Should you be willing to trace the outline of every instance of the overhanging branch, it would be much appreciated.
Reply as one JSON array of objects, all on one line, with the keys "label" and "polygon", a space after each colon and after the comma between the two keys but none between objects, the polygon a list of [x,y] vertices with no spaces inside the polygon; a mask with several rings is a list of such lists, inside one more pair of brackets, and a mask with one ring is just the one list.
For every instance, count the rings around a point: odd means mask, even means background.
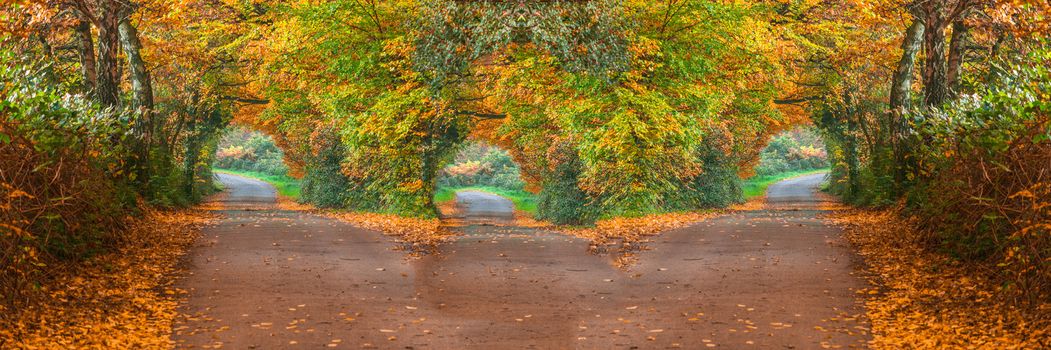
[{"label": "overhanging branch", "polygon": [[799,105],[811,101],[819,99],[818,97],[814,96],[810,97],[791,98],[783,99],[774,99],[773,102],[779,105]]},{"label": "overhanging branch", "polygon": [[233,96],[223,96],[222,99],[225,100],[243,103],[250,104],[257,104],[262,105],[270,103],[270,100],[266,99],[247,98],[243,97]]},{"label": "overhanging branch", "polygon": [[503,119],[507,117],[507,114],[484,113],[475,112],[469,111],[457,111],[456,114],[459,115],[465,115],[474,117],[482,119]]}]

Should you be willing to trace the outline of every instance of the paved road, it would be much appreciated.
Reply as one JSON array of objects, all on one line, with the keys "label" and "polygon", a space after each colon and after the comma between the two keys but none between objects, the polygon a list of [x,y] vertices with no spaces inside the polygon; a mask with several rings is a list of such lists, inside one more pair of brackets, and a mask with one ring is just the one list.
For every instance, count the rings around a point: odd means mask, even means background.
[{"label": "paved road", "polygon": [[461,213],[466,223],[508,223],[514,220],[514,203],[503,197],[489,193],[478,191],[461,191],[456,193],[456,198],[457,204],[461,209]]},{"label": "paved road", "polygon": [[217,173],[215,176],[224,186],[223,198],[222,202],[226,208],[259,209],[272,209],[276,202],[276,191],[273,187],[266,183],[252,179],[230,174]]},{"label": "paved road", "polygon": [[[458,241],[440,247],[440,253],[413,260],[392,249],[396,243],[382,235],[318,216],[274,209],[267,203],[242,201],[266,196],[267,186],[223,177],[231,193],[226,199],[225,221],[207,230],[190,255],[189,274],[179,285],[191,293],[182,310],[195,317],[177,323],[175,339],[180,348],[222,344],[226,348],[284,348],[330,346],[338,348],[458,349],[549,348],[603,349],[614,348],[734,348],[815,348],[821,345],[859,345],[866,339],[857,328],[864,324],[844,316],[859,313],[853,293],[864,283],[853,275],[854,256],[835,230],[818,220],[813,205],[797,205],[801,200],[794,198],[792,210],[768,210],[731,214],[660,235],[638,257],[638,263],[626,269],[616,268],[609,257],[587,254],[587,242],[557,234],[520,228],[471,225]],[[777,202],[821,181],[815,176],[770,187],[771,202]]]}]

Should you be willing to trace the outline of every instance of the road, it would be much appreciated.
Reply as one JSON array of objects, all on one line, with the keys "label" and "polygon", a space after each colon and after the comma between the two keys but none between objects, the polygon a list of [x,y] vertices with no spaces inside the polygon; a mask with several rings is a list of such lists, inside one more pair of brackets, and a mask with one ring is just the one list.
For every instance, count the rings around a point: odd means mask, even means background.
[{"label": "road", "polygon": [[479,191],[461,191],[456,193],[456,198],[457,204],[461,209],[461,214],[465,222],[470,224],[491,223],[497,223],[506,224],[514,221],[514,204],[509,200],[501,196]]},{"label": "road", "polygon": [[637,264],[618,269],[611,257],[587,254],[588,242],[552,232],[502,226],[468,225],[458,240],[441,246],[439,253],[415,259],[393,249],[397,243],[381,234],[311,214],[274,209],[271,188],[252,180],[223,176],[229,193],[223,200],[225,219],[207,230],[188,256],[187,275],[178,285],[190,293],[180,310],[190,316],[176,324],[174,339],[180,348],[308,348],[324,346],[339,348],[470,349],[747,348],[809,348],[864,345],[864,323],[851,316],[861,312],[854,293],[865,284],[855,275],[855,258],[836,228],[824,225],[812,189],[821,180],[820,176],[806,177],[770,186],[771,209],[730,214],[660,235],[637,254]]}]

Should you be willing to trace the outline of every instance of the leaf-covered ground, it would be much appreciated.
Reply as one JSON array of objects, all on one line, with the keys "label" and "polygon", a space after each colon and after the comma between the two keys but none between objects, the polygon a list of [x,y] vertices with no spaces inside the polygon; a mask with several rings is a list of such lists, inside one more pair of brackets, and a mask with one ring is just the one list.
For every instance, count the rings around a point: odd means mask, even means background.
[{"label": "leaf-covered ground", "polygon": [[170,348],[173,344],[170,339],[172,321],[176,314],[177,299],[182,292],[172,287],[178,262],[196,237],[200,228],[215,217],[199,209],[168,212],[150,212],[133,222],[125,237],[126,243],[116,250],[90,259],[82,264],[55,270],[63,272],[41,285],[38,295],[28,303],[15,310],[0,310],[0,348],[37,349],[129,348],[136,349]]},{"label": "leaf-covered ground", "polygon": [[312,205],[297,203],[293,198],[280,196],[278,200],[278,207],[283,210],[304,211],[345,222],[361,228],[382,232],[386,235],[395,237],[404,244],[406,249],[415,252],[427,251],[452,237],[456,234],[449,230],[446,223],[438,219],[427,219],[413,218],[390,214],[320,209]]},{"label": "leaf-covered ground", "polygon": [[842,210],[829,215],[831,220],[845,227],[847,236],[866,261],[870,281],[876,288],[865,291],[867,313],[872,325],[873,338],[871,347],[881,349],[924,348],[951,349],[981,348],[986,349],[1034,349],[1051,347],[1051,303],[1047,302],[1027,310],[1015,306],[998,297],[999,286],[984,276],[990,273],[957,262],[944,255],[925,251],[917,240],[920,235],[894,210],[879,211],[869,210]]},{"label": "leaf-covered ground", "polygon": [[615,218],[600,220],[592,227],[573,227],[555,228],[561,232],[590,240],[596,244],[604,244],[618,240],[625,244],[631,244],[641,240],[648,236],[656,235],[668,230],[689,226],[720,214],[720,211],[700,211],[698,212],[688,212],[655,214],[631,218]]}]

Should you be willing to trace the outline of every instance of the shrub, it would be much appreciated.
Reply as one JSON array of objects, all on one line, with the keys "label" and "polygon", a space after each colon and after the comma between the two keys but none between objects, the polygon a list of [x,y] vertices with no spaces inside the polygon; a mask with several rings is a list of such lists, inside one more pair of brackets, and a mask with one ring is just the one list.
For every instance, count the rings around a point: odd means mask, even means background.
[{"label": "shrub", "polygon": [[127,219],[145,204],[168,206],[193,203],[212,190],[210,163],[215,151],[215,132],[226,120],[227,114],[217,108],[187,119],[180,111],[180,128],[165,129],[166,118],[178,104],[158,104],[151,121],[155,129],[148,132],[132,127],[140,124],[138,112],[118,108],[102,109],[82,94],[76,93],[77,87],[60,79],[54,67],[44,64],[32,64],[33,60],[6,49],[0,51],[0,147],[0,286],[6,302],[16,302],[31,291],[30,287],[50,276],[49,270],[93,256],[123,243],[122,232]]},{"label": "shrub", "polygon": [[310,142],[315,148],[310,152],[311,156],[306,161],[307,166],[301,184],[301,200],[323,208],[344,208],[370,210],[378,210],[373,194],[366,194],[366,189],[352,187],[351,181],[342,171],[341,163],[345,154],[344,147],[332,129],[320,128],[310,136],[314,139]]},{"label": "shrub", "polygon": [[441,170],[438,181],[438,187],[455,187],[487,186],[510,190],[523,190],[526,186],[520,175],[520,168],[516,165],[508,152],[481,142],[468,142],[457,155],[452,164]]},{"label": "shrub", "polygon": [[760,164],[755,168],[756,175],[763,176],[775,175],[783,173],[819,169],[829,167],[829,158],[824,144],[814,130],[807,128],[798,128],[783,133],[774,137],[760,155]]},{"label": "shrub", "polygon": [[276,176],[286,176],[290,170],[284,161],[284,154],[276,145],[272,139],[264,134],[239,128],[232,128],[225,133],[219,144],[219,149],[215,158],[214,166],[223,169],[249,171]]},{"label": "shrub", "polygon": [[96,253],[119,240],[118,229],[122,227],[126,211],[134,207],[133,192],[125,179],[124,159],[128,151],[117,141],[126,136],[128,113],[100,111],[81,96],[63,94],[28,67],[0,65],[0,95],[8,97],[0,101],[0,284],[6,302],[15,301],[32,284],[47,275],[47,271],[63,260],[78,260]]},{"label": "shrub", "polygon": [[568,224],[573,225],[593,223],[598,217],[597,206],[593,204],[593,199],[579,187],[578,182],[581,167],[580,160],[575,150],[569,143],[564,142],[555,145],[552,149],[554,154],[551,158],[557,160],[550,174],[546,177],[537,201],[537,218],[557,224]]},{"label": "shrub", "polygon": [[976,94],[965,96],[942,109],[917,114],[920,145],[918,149],[917,185],[908,194],[909,203],[921,225],[929,234],[930,248],[943,250],[960,259],[995,265],[1010,294],[1031,302],[1048,299],[1051,288],[1051,211],[1051,102],[1046,98],[1051,90],[1051,70],[1045,65],[1012,68],[997,81]]}]

